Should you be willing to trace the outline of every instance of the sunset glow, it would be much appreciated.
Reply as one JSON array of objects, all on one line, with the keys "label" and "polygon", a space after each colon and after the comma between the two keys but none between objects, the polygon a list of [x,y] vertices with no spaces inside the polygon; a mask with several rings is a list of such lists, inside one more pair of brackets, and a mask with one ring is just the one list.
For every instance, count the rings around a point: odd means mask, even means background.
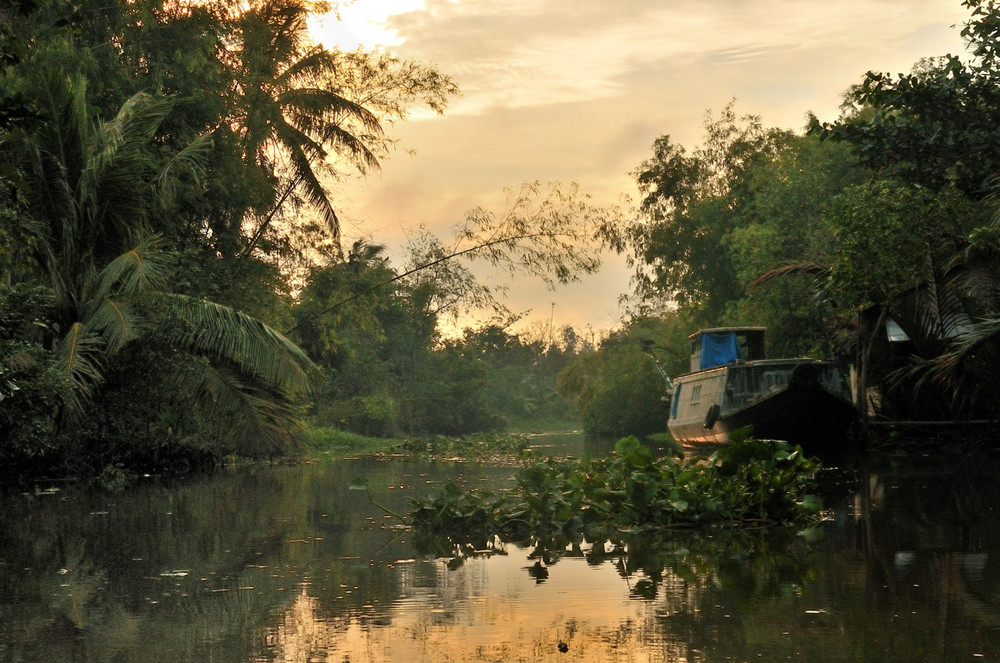
[{"label": "sunset glow", "polygon": [[[387,244],[402,257],[407,235],[422,224],[442,237],[475,206],[502,212],[503,190],[528,181],[576,182],[599,203],[611,204],[636,193],[631,173],[649,154],[653,141],[665,133],[682,145],[698,146],[705,111],[718,111],[735,98],[737,114],[758,114],[765,125],[801,131],[809,111],[826,120],[835,119],[843,92],[870,70],[906,72],[922,57],[962,52],[960,29],[966,11],[954,0],[851,1],[830,6],[804,0],[651,3],[639,0],[581,5],[560,0],[485,3],[456,0],[400,0],[396,2],[355,2],[316,23],[315,34],[327,44],[344,48],[381,46],[399,57],[433,65],[456,81],[463,94],[451,100],[445,115],[419,114],[391,128],[401,147],[413,153],[397,152],[377,175],[338,186],[346,242],[360,236]],[[618,323],[618,296],[629,291],[629,272],[620,257],[609,255],[605,271],[554,293],[531,280],[511,285],[508,304],[515,312],[528,313],[525,321],[549,319],[555,301],[555,324],[609,329]]]}]

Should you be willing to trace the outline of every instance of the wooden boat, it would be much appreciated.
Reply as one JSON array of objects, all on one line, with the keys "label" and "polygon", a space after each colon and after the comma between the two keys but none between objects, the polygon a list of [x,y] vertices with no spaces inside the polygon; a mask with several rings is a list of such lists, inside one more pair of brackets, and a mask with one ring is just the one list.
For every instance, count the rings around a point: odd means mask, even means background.
[{"label": "wooden boat", "polygon": [[766,359],[764,352],[765,327],[727,327],[701,330],[691,335],[691,372],[669,380],[670,408],[668,428],[675,440],[685,445],[725,443],[730,432],[751,425],[753,436],[762,439],[781,439],[801,445],[809,451],[817,452],[848,443],[851,428],[857,417],[843,371],[836,363],[807,358]]}]

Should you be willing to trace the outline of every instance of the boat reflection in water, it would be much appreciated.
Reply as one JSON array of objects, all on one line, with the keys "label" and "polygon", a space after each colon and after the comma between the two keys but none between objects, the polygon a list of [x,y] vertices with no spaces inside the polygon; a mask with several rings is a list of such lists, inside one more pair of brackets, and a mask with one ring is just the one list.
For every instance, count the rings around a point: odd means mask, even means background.
[{"label": "boat reflection in water", "polygon": [[731,431],[751,425],[754,436],[763,439],[779,439],[802,445],[812,452],[830,451],[832,447],[846,444],[850,430],[857,418],[843,372],[836,363],[806,358],[766,359],[764,349],[765,327],[726,327],[701,330],[689,336],[692,348],[690,372],[674,378],[668,386],[670,397],[669,431],[680,444],[725,443]]}]

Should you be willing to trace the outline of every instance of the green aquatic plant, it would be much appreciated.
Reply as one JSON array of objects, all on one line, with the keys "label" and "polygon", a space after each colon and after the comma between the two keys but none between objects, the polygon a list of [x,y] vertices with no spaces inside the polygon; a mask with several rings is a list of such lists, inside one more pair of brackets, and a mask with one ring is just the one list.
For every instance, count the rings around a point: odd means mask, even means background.
[{"label": "green aquatic plant", "polygon": [[409,438],[393,446],[392,452],[418,457],[435,458],[460,458],[464,460],[483,461],[500,461],[525,458],[530,452],[531,439],[527,434],[515,433],[486,433],[469,434],[464,436],[449,436],[443,435]]},{"label": "green aquatic plant", "polygon": [[610,457],[538,461],[517,472],[515,489],[500,495],[448,485],[436,496],[412,499],[409,518],[419,541],[432,542],[435,550],[480,544],[493,538],[536,546],[541,550],[557,550],[587,542],[619,541],[623,536],[678,528],[786,526],[800,528],[818,521],[822,502],[809,493],[820,464],[804,456],[800,447],[781,441],[754,439],[744,432],[705,460],[677,455],[658,457],[634,437],[620,439]]}]

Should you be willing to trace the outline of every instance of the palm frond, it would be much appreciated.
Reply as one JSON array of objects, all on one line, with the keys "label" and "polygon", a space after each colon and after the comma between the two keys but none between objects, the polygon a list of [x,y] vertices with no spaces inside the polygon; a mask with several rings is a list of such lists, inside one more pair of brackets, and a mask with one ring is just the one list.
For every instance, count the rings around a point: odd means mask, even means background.
[{"label": "palm frond", "polygon": [[252,457],[269,456],[288,451],[298,440],[304,427],[300,411],[286,398],[246,380],[240,372],[201,358],[188,356],[172,373],[175,388],[178,393],[186,394],[189,407],[208,426],[224,448]]},{"label": "palm frond", "polygon": [[331,239],[338,241],[339,246],[340,230],[340,222],[329,196],[310,164],[310,160],[300,151],[296,150],[291,153],[291,161],[298,180],[298,186],[305,195],[306,200],[316,208],[325,224]]},{"label": "palm frond", "polygon": [[126,301],[106,297],[94,302],[94,306],[87,311],[86,329],[99,335],[103,343],[103,353],[108,357],[115,355],[128,343],[140,337],[141,333],[142,318],[138,314],[133,306]]},{"label": "palm frond", "polygon": [[[299,155],[302,161],[311,167],[315,163],[322,165],[328,154],[327,150],[323,143],[298,127],[285,121],[275,127],[275,138],[291,156]],[[297,169],[299,164],[293,164]]]},{"label": "palm frond", "polygon": [[381,167],[376,155],[368,146],[364,138],[356,135],[343,126],[332,123],[327,125],[326,129],[321,135],[321,139],[324,143],[334,145],[339,152],[347,152],[363,173],[368,168],[375,170]]},{"label": "palm frond", "polygon": [[118,182],[131,183],[149,169],[148,145],[169,110],[170,104],[162,100],[158,100],[145,93],[137,93],[124,102],[115,118],[99,125],[89,132],[87,155],[77,188],[81,205],[95,209],[103,202],[97,197],[112,191],[117,191],[135,196],[136,191],[121,191],[115,188]]},{"label": "palm frond", "polygon": [[962,365],[972,358],[978,349],[987,344],[997,342],[1000,338],[1000,317],[992,317],[976,321],[954,342],[950,350],[936,359],[936,376],[943,381],[949,381],[955,376]]},{"label": "palm frond", "polygon": [[995,314],[1000,313],[1000,260],[971,264],[960,270],[955,279],[956,284],[961,288],[970,299],[972,304],[980,311],[986,314]]},{"label": "palm frond", "polygon": [[961,336],[970,324],[970,316],[964,300],[953,279],[947,279],[940,275],[931,252],[927,251],[924,255],[919,276],[920,284],[894,298],[890,306],[892,316],[903,329],[914,345],[919,355],[928,358],[937,356],[945,350],[950,340]]},{"label": "palm frond", "polygon": [[970,305],[974,307],[978,313],[986,315],[1000,313],[1000,246],[993,238],[979,239],[954,255],[947,268],[953,283],[970,301]]},{"label": "palm frond", "polygon": [[4,155],[8,159],[19,158],[31,185],[26,188],[36,215],[45,222],[45,232],[38,235],[46,241],[47,259],[54,261],[77,245],[80,240],[79,206],[72,182],[82,168],[83,150],[89,130],[86,101],[86,82],[81,76],[69,77],[52,70],[38,86],[35,101],[43,115],[53,119],[42,124],[33,132],[18,131],[14,149]]},{"label": "palm frond", "polygon": [[83,323],[77,322],[72,325],[60,344],[56,355],[62,372],[70,382],[72,387],[67,398],[67,409],[72,417],[81,417],[84,413],[85,405],[92,393],[92,388],[103,380],[101,364],[103,349],[102,338],[86,328]]},{"label": "palm frond", "polygon": [[173,196],[176,183],[181,175],[185,174],[190,175],[197,183],[204,173],[210,151],[213,146],[213,140],[211,135],[205,135],[193,140],[181,150],[172,156],[154,177],[153,183],[163,200],[170,200]]},{"label": "palm frond", "polygon": [[275,85],[282,88],[299,87],[298,82],[312,82],[334,73],[339,63],[333,52],[327,50],[321,45],[315,45],[302,53],[275,78]]},{"label": "palm frond", "polygon": [[179,346],[199,355],[231,362],[247,375],[289,394],[304,394],[308,392],[311,381],[318,373],[318,369],[300,348],[279,332],[246,314],[220,304],[174,294],[164,297],[172,303],[171,312],[181,324],[167,332]]},{"label": "palm frond", "polygon": [[[354,121],[371,134],[381,135],[382,128],[379,117],[361,104],[344,97],[333,90],[320,87],[300,87],[284,90],[278,100],[282,108],[293,117],[296,125],[302,122],[308,123],[311,117],[314,122],[343,124],[345,120]],[[312,130],[318,130],[313,125]]]},{"label": "palm frond", "polygon": [[160,247],[160,237],[153,235],[145,238],[133,248],[120,255],[103,268],[98,275],[97,287],[95,293],[96,299],[115,295],[133,297],[164,288],[167,284],[166,274],[162,261],[164,254]]},{"label": "palm frond", "polygon": [[921,287],[915,290],[912,297],[904,297],[903,302],[911,302],[909,319],[914,322],[918,334],[933,344],[941,341],[959,336],[969,326],[969,317],[963,301],[956,289],[945,283],[932,278]]}]

